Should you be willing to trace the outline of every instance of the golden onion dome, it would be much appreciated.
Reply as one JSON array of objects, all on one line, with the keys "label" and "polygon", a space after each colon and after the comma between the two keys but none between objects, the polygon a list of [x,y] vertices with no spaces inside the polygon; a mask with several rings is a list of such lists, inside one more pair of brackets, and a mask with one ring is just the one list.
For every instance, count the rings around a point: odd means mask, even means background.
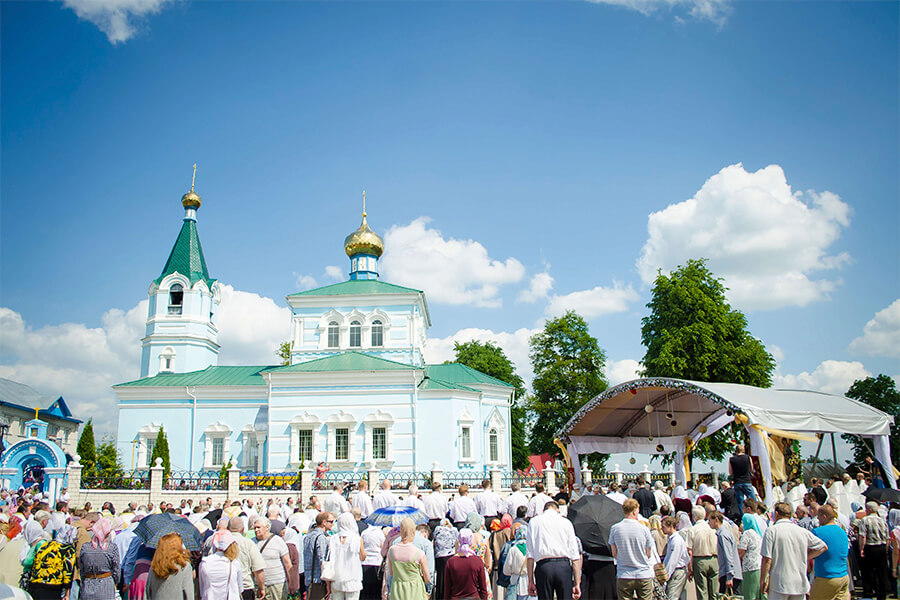
[{"label": "golden onion dome", "polygon": [[377,259],[382,255],[384,248],[383,239],[368,226],[366,219],[366,213],[363,213],[362,223],[358,229],[346,237],[344,243],[344,248],[347,255],[351,257],[358,254],[367,254],[374,255]]},{"label": "golden onion dome", "polygon": [[182,204],[185,209],[189,208],[198,209],[201,205],[201,199],[199,195],[195,193],[193,189],[182,196]]}]

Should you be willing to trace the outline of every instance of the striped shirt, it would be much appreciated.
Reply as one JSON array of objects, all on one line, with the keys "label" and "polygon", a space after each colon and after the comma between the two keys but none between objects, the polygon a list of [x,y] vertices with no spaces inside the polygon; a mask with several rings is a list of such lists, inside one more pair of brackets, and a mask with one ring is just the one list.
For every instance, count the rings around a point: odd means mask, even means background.
[{"label": "striped shirt", "polygon": [[865,544],[866,546],[887,544],[889,537],[889,533],[887,525],[884,519],[877,514],[869,514],[859,521],[859,535],[865,537]]}]

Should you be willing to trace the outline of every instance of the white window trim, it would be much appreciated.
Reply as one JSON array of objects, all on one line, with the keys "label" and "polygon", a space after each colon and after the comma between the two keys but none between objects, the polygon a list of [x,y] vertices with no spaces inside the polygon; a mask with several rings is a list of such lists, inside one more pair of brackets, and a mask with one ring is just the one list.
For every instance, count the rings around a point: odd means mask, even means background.
[{"label": "white window trim", "polygon": [[159,367],[158,371],[161,373],[170,373],[174,372],[176,353],[175,349],[171,346],[166,346],[159,355]]},{"label": "white window trim", "polygon": [[[341,410],[337,413],[333,414],[326,420],[327,430],[327,464],[337,467],[349,468],[356,464],[355,457],[356,419],[352,415]],[[348,428],[348,459],[339,461],[335,459],[336,441],[336,428]]]},{"label": "white window trim", "polygon": [[[496,407],[492,412],[485,425],[484,433],[485,445],[485,464],[489,466],[502,466],[507,463],[505,450],[506,448],[506,424]],[[490,460],[490,430],[497,430],[498,454],[498,460],[494,461]]]},{"label": "white window trim", "polygon": [[[476,462],[474,448],[475,444],[474,431],[474,419],[465,407],[458,419],[458,432],[457,441],[459,460],[459,464],[473,464]],[[469,428],[470,449],[470,455],[466,456],[463,454],[462,433],[464,428]]]},{"label": "white window trim", "polygon": [[[333,350],[340,349],[346,346],[347,340],[345,340],[347,328],[345,316],[333,309],[319,319],[318,334],[319,332],[319,350]],[[331,322],[338,322],[339,333],[338,348],[329,347],[328,342],[328,329]]]},{"label": "white window trim", "polygon": [[[205,428],[204,434],[205,441],[204,456],[204,469],[219,469],[230,459],[230,445],[231,429],[226,425],[218,421]],[[223,462],[219,464],[213,464],[212,460],[213,456],[213,438],[218,439],[223,439]]]},{"label": "white window trim", "polygon": [[[264,428],[258,429],[250,425],[246,425],[242,431],[242,463],[241,468],[255,472],[262,472],[263,468],[262,464],[263,450],[267,435]],[[250,451],[251,447],[256,447],[256,459],[255,463],[250,463]]]},{"label": "white window trim", "polygon": [[141,467],[150,467],[149,462],[149,453],[147,452],[148,444],[148,440],[152,439],[155,443],[159,431],[162,425],[151,422],[140,429],[137,434],[138,440],[137,458],[135,464]]},{"label": "white window trim", "polygon": [[[392,415],[378,409],[377,411],[366,416],[363,421],[365,429],[364,450],[364,462],[367,464],[375,463],[378,468],[388,468],[392,467],[394,463],[393,450],[393,433],[394,419]],[[383,427],[386,431],[386,451],[384,459],[375,460],[373,455],[374,445],[374,440],[373,436],[374,428]]]},{"label": "white window trim", "polygon": [[290,427],[289,466],[294,469],[300,468],[299,449],[299,430],[310,430],[312,434],[311,463],[316,463],[318,454],[319,436],[321,425],[321,419],[305,411],[302,415],[298,415],[293,418],[290,423]]}]

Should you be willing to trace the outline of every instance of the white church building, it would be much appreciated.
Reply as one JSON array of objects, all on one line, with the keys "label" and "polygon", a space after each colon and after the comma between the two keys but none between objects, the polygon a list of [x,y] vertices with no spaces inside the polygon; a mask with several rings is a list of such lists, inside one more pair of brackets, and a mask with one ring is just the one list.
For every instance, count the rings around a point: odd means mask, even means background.
[{"label": "white church building", "polygon": [[136,456],[135,468],[146,468],[160,427],[165,429],[173,469],[217,471],[230,460],[244,472],[284,472],[324,461],[331,471],[364,471],[372,465],[381,470],[428,471],[436,460],[447,471],[486,472],[490,468],[510,469],[510,409],[514,389],[503,382],[461,364],[424,364],[423,353],[430,316],[424,292],[379,280],[378,261],[384,251],[383,240],[368,226],[364,209],[361,226],[344,240],[344,249],[350,260],[349,280],[286,296],[293,315],[285,337],[291,341],[290,365],[217,366],[217,313],[220,300],[219,284],[208,273],[197,230],[197,213],[202,201],[192,188],[182,199],[185,213],[181,229],[160,275],[150,283],[146,335],[142,340],[141,379],[113,386],[119,403],[118,442],[122,456]]}]

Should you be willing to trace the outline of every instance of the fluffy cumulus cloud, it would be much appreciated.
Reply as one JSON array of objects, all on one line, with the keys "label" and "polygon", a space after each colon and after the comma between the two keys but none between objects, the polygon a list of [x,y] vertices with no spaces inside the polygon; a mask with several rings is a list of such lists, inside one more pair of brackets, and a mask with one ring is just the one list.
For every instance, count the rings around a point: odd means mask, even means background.
[{"label": "fluffy cumulus cloud", "polygon": [[517,297],[518,301],[528,303],[533,303],[548,297],[549,293],[553,286],[554,280],[546,269],[544,272],[538,273],[532,277],[528,288],[521,291]]},{"label": "fluffy cumulus cloud", "polygon": [[871,373],[866,370],[861,362],[850,361],[825,360],[812,372],[802,372],[798,374],[789,374],[783,375],[776,371],[773,387],[787,389],[802,389],[819,391],[839,395],[844,395],[855,380],[867,378]]},{"label": "fluffy cumulus cloud", "polygon": [[425,359],[427,363],[441,363],[447,360],[455,360],[454,344],[475,340],[484,342],[489,341],[503,349],[506,355],[515,365],[517,374],[522,377],[528,387],[532,384],[533,374],[529,357],[529,340],[534,334],[539,333],[543,329],[535,329],[521,328],[513,332],[495,332],[491,330],[474,328],[466,328],[444,338],[428,338],[424,350]]},{"label": "fluffy cumulus cloud", "polygon": [[104,33],[112,44],[116,44],[125,42],[136,34],[138,24],[146,17],[157,13],[174,0],[62,0],[64,5],[74,11],[78,17],[94,24]]},{"label": "fluffy cumulus cloud", "polygon": [[625,359],[621,360],[607,360],[605,372],[609,386],[614,386],[624,382],[633,380],[639,378],[638,372],[642,367],[638,361],[631,359]]},{"label": "fluffy cumulus cloud", "polygon": [[430,302],[485,307],[499,307],[503,304],[499,294],[501,286],[518,282],[524,277],[525,269],[521,262],[511,257],[504,260],[493,259],[481,243],[470,239],[462,240],[444,236],[440,231],[429,226],[430,218],[421,217],[406,225],[395,225],[388,230],[385,237],[386,254],[381,262],[381,269],[385,279],[394,283],[424,290]]},{"label": "fluffy cumulus cloud", "polygon": [[720,26],[724,24],[731,11],[731,0],[590,0],[595,3],[612,5],[634,10],[648,16],[662,12],[674,14],[676,20],[683,22],[685,15],[693,19],[710,21]]},{"label": "fluffy cumulus cloud", "polygon": [[671,205],[650,215],[648,221],[648,237],[636,266],[644,282],[652,283],[659,269],[668,273],[689,259],[708,258],[711,271],[725,280],[730,301],[743,310],[772,309],[788,306],[802,306],[827,297],[840,281],[821,276],[821,272],[838,269],[851,259],[845,252],[830,256],[827,251],[849,224],[850,207],[832,192],[793,192],[780,165],[771,165],[755,172],[747,172],[740,163],[725,168],[709,179],[691,199]]},{"label": "fluffy cumulus cloud", "polygon": [[[0,352],[2,356],[0,376],[26,384],[46,395],[62,395],[76,416],[85,420],[93,416],[99,435],[113,434],[117,425],[116,399],[110,386],[138,378],[140,374],[141,340],[145,332],[148,302],[144,300],[129,310],[111,309],[102,315],[99,328],[77,323],[66,323],[35,328],[29,326],[20,314],[10,309],[0,307]],[[223,286],[219,316],[220,346],[219,364],[277,364],[275,352],[279,343],[289,336],[290,310],[275,304],[274,300]]]},{"label": "fluffy cumulus cloud", "polygon": [[878,312],[864,327],[863,334],[852,341],[850,345],[851,351],[857,352],[869,355],[900,358],[900,298],[886,308]]},{"label": "fluffy cumulus cloud", "polygon": [[617,282],[611,287],[598,286],[591,289],[578,291],[563,295],[552,295],[549,299],[546,309],[547,316],[558,316],[569,310],[573,310],[585,318],[590,319],[603,315],[627,311],[629,303],[638,300],[639,296],[631,285],[625,286]]}]

